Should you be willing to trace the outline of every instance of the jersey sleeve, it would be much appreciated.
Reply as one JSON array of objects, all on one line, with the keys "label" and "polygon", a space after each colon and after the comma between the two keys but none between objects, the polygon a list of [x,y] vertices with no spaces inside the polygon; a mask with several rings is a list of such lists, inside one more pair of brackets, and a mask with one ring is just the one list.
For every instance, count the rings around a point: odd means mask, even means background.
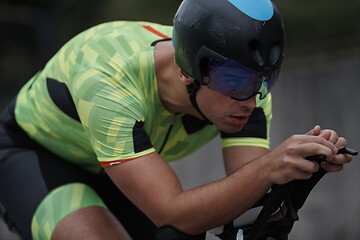
[{"label": "jersey sleeve", "polygon": [[118,77],[108,74],[108,71],[90,67],[83,71],[80,71],[72,88],[77,93],[73,93],[81,122],[89,138],[92,147],[96,155],[102,166],[108,166],[130,160],[150,153],[155,151],[147,134],[143,127],[145,119],[145,110],[142,103],[143,97],[136,86],[130,81],[127,72],[118,70]]},{"label": "jersey sleeve", "polygon": [[272,106],[271,93],[266,98],[262,100],[258,100],[256,108],[253,111],[247,123],[242,130],[236,133],[227,133],[221,132],[222,146],[223,148],[227,147],[236,146],[253,146],[260,147],[268,149],[270,148],[270,124],[272,116]]}]

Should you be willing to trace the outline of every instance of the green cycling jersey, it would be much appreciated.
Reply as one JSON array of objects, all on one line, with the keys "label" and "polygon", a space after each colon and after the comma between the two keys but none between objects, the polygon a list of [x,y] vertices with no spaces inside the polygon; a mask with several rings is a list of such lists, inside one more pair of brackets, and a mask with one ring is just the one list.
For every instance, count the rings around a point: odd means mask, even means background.
[{"label": "green cycling jersey", "polygon": [[[163,106],[159,97],[154,62],[154,41],[171,37],[173,27],[146,22],[115,21],[98,25],[79,34],[62,47],[43,69],[30,80],[21,90],[17,98],[15,113],[17,122],[30,137],[57,155],[88,170],[99,171],[101,167],[119,163],[158,151],[167,162],[186,157],[207,143],[220,133],[214,125],[202,124],[202,121],[188,115],[171,113]],[[269,148],[269,128],[271,116],[271,94],[263,100],[257,100],[257,110],[253,115],[241,133],[236,135],[224,135],[222,141],[223,147],[234,146],[255,146]]]}]

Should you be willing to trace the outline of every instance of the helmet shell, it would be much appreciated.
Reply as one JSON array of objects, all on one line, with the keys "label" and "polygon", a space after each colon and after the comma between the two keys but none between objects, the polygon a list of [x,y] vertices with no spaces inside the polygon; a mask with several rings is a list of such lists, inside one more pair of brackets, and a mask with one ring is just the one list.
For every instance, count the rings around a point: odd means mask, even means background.
[{"label": "helmet shell", "polygon": [[174,18],[173,43],[176,61],[180,68],[193,78],[202,81],[202,75],[201,68],[202,60],[209,58],[226,59],[230,58],[251,69],[257,71],[272,70],[280,67],[284,56],[285,34],[282,18],[278,10],[270,0],[250,0],[250,8],[254,6],[252,10],[261,9],[262,5],[269,11],[269,4],[271,9],[269,17],[262,18],[248,12],[249,7],[243,9],[239,6],[234,5],[238,0],[184,0],[180,6]]}]

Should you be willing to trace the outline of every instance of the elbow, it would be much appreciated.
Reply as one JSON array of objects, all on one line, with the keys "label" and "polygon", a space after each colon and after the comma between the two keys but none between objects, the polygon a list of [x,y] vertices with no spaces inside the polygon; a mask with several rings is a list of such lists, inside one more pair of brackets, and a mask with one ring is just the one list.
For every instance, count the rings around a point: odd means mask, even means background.
[{"label": "elbow", "polygon": [[159,228],[159,231],[164,228],[167,229],[166,231],[172,232],[185,235],[192,236],[201,234],[207,231],[207,229],[203,227],[205,226],[200,227],[195,223],[199,221],[192,221],[194,220],[188,218],[190,214],[183,213],[178,209],[172,210],[168,209],[164,211],[163,211],[152,218],[153,223]]}]

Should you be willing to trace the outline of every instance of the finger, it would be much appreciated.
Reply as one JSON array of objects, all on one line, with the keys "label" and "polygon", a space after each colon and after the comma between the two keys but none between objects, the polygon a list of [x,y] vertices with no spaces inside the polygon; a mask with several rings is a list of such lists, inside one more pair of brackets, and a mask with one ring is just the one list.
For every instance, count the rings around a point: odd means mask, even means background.
[{"label": "finger", "polygon": [[351,162],[352,160],[352,156],[348,154],[337,154],[330,160],[328,161],[331,163],[340,165],[344,164],[347,164]]},{"label": "finger", "polygon": [[329,141],[335,144],[335,142],[336,144],[339,138],[336,132],[332,131],[330,136],[328,140]]},{"label": "finger", "polygon": [[334,144],[328,141],[323,138],[318,136],[302,135],[293,135],[287,142],[287,147],[286,151],[289,156],[300,156],[304,158],[314,155],[325,155],[327,160],[330,160],[336,154],[338,150]]},{"label": "finger", "polygon": [[315,172],[311,172],[298,170],[296,171],[295,171],[293,175],[294,179],[299,179],[303,180],[306,179],[310,179]]},{"label": "finger", "polygon": [[322,130],[322,132],[318,135],[320,136],[327,140],[329,140],[332,134],[331,130]]},{"label": "finger", "polygon": [[298,172],[298,174],[296,174],[296,178],[294,179],[303,180],[310,179],[313,175],[313,173],[305,172]]},{"label": "finger", "polygon": [[318,136],[321,132],[321,127],[318,125],[317,125],[307,133],[305,134],[309,135]]},{"label": "finger", "polygon": [[326,146],[330,148],[334,148],[335,146],[335,145],[322,137],[318,136],[310,135],[293,135],[292,137],[287,140],[290,142],[292,142],[300,144],[307,143],[315,143],[320,144]]},{"label": "finger", "polygon": [[325,171],[330,172],[338,172],[342,170],[343,169],[343,165],[332,164],[332,163],[327,162],[323,162],[322,161],[321,166]]},{"label": "finger", "polygon": [[300,162],[302,163],[300,167],[302,167],[298,170],[302,170],[300,171],[307,173],[312,174],[318,171],[320,167],[320,166],[317,162],[313,162],[305,159],[304,160]]},{"label": "finger", "polygon": [[[335,155],[338,151],[338,148],[336,146],[333,142],[329,141],[322,137],[318,137],[317,142],[315,142],[326,147],[330,149]],[[327,154],[325,154],[328,156],[331,156]]]},{"label": "finger", "polygon": [[347,146],[347,142],[345,138],[341,137],[340,136],[335,144],[335,145],[338,149],[345,148],[343,147]]},{"label": "finger", "polygon": [[287,169],[287,170],[283,172],[283,178],[286,179],[285,182],[288,182],[295,179],[301,179],[299,180],[307,179],[311,178],[313,174],[313,172],[310,172],[301,170],[301,168],[295,167],[297,168],[293,168]]},{"label": "finger", "polygon": [[339,137],[338,136],[336,132],[332,130],[326,129],[328,130],[322,130],[321,134],[318,136],[320,136],[329,141],[335,144],[338,140]]},{"label": "finger", "polygon": [[285,157],[277,167],[273,172],[274,173],[273,178],[275,183],[279,184],[283,184],[295,179],[307,179],[311,177],[314,172],[316,172],[319,168],[318,164],[312,162],[304,159],[300,156],[294,156],[292,157]]},{"label": "finger", "polygon": [[328,160],[332,159],[335,154],[336,154],[338,150],[335,145],[330,142],[329,142],[324,139],[320,140],[316,140],[315,142],[309,142],[301,144],[299,144],[299,150],[304,158],[307,157],[315,155],[326,155]]},{"label": "finger", "polygon": [[320,166],[317,162],[313,162],[303,158],[294,158],[292,163],[294,171],[298,172],[298,174],[302,175],[304,179],[305,178],[308,177],[309,173],[311,175],[319,170]]}]

